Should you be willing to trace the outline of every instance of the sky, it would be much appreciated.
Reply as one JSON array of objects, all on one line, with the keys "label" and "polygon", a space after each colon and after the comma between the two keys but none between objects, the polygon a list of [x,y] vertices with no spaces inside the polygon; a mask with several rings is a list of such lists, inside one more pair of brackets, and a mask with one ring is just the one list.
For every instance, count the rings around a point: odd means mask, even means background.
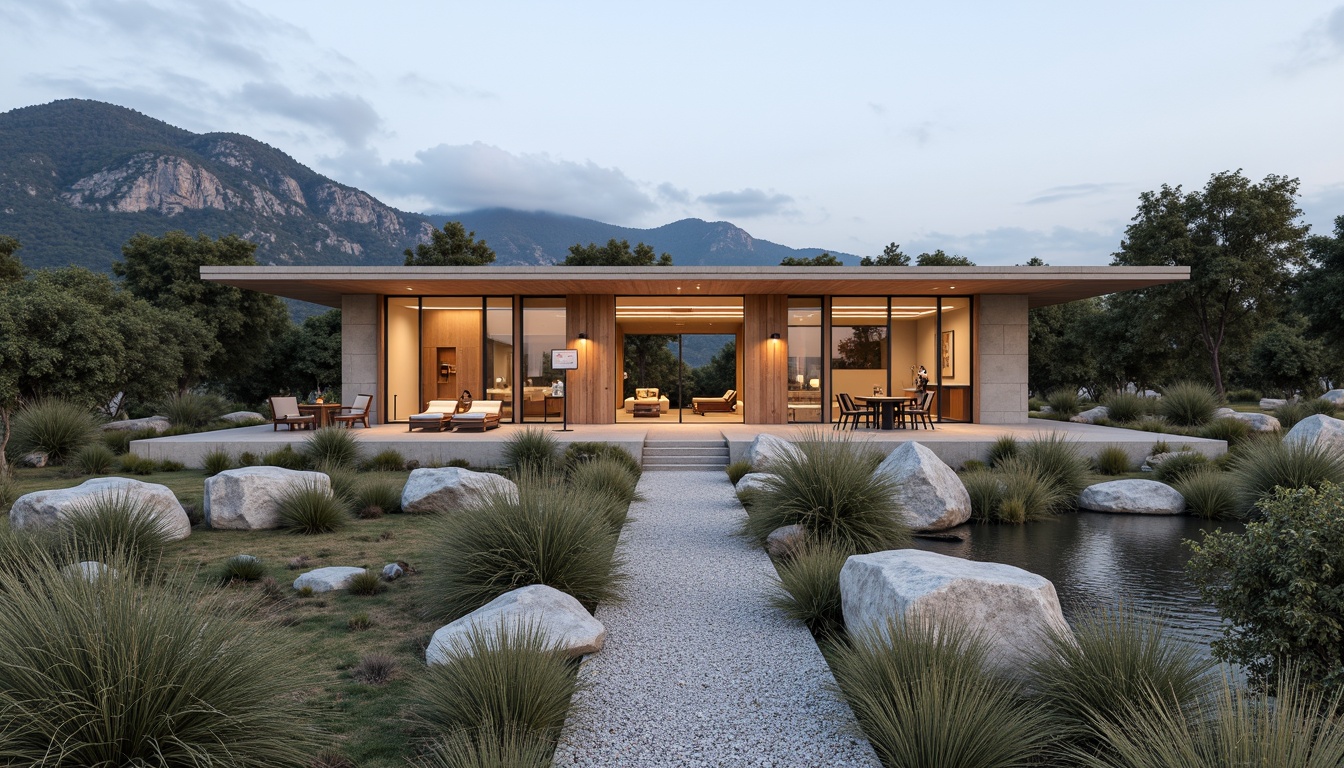
[{"label": "sky", "polygon": [[1056,265],[1108,264],[1143,192],[1170,185],[1197,191],[1216,173],[1239,170],[1256,182],[1271,174],[1299,178],[1304,219],[1316,234],[1329,234],[1344,205],[1344,8],[1340,0],[1105,2],[745,2],[611,3],[250,0],[0,0],[0,27],[7,31],[0,75],[0,111],[73,97],[111,101],[195,132],[236,131],[276,146],[311,168],[405,210],[440,214],[496,206],[573,214],[624,226],[651,227],[690,217],[734,222],[756,237],[787,245],[875,256],[891,241],[911,255],[940,248],[986,265],[1023,263],[1034,255]]}]

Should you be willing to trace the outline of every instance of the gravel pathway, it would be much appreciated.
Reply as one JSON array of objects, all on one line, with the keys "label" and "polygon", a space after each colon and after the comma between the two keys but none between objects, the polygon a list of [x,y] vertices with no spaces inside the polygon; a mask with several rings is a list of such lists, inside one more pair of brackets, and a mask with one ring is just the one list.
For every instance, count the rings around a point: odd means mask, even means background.
[{"label": "gravel pathway", "polygon": [[591,687],[578,695],[555,754],[555,766],[880,766],[846,704],[825,687],[834,680],[812,637],[801,624],[788,620],[767,604],[774,569],[765,553],[735,534],[744,513],[724,472],[649,472],[640,481],[639,490],[646,500],[634,504],[620,543],[632,577],[626,603],[599,607],[596,616],[607,628],[606,648],[583,663],[581,674]]}]

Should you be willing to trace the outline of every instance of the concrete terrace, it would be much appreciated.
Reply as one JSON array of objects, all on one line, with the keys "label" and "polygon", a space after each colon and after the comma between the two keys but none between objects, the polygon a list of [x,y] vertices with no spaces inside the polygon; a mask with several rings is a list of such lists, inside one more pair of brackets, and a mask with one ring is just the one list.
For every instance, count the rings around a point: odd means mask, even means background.
[{"label": "concrete terrace", "polygon": [[[573,425],[570,432],[559,432],[560,423],[506,424],[487,432],[407,432],[405,425],[393,424],[351,430],[369,456],[389,448],[425,465],[464,458],[478,468],[502,464],[504,444],[513,433],[530,428],[550,430],[561,444],[576,441],[600,441],[621,445],[642,461],[644,444],[649,443],[722,439],[728,444],[731,461],[740,460],[755,436],[765,433],[798,442],[818,433],[835,434],[829,425],[769,425],[730,423],[702,424],[684,423]],[[1187,447],[1213,458],[1226,452],[1225,441],[1037,419],[1021,425],[941,424],[934,430],[857,430],[844,432],[853,439],[869,443],[887,453],[902,442],[916,440],[933,451],[954,469],[970,459],[984,460],[992,443],[1000,436],[1013,435],[1021,441],[1053,433],[1077,444],[1084,454],[1090,456],[1109,444],[1124,448],[1135,463],[1149,454],[1154,442],[1165,441],[1173,448]],[[275,430],[269,425],[257,426],[135,441],[131,447],[133,453],[157,460],[171,459],[198,468],[207,452],[222,450],[236,456],[247,451],[259,456],[289,444],[298,447],[312,432]]]}]

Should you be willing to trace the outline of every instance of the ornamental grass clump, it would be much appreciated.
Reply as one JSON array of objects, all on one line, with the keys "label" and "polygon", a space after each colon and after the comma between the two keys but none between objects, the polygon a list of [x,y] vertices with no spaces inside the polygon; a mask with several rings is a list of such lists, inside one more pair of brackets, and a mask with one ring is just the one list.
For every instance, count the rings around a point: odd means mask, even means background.
[{"label": "ornamental grass clump", "polygon": [[104,493],[75,504],[56,528],[58,558],[66,562],[92,561],[107,562],[113,558],[123,560],[136,575],[148,576],[160,566],[171,538],[169,530],[153,504],[131,493]]},{"label": "ornamental grass clump", "polygon": [[600,459],[617,461],[637,482],[642,475],[642,468],[639,463],[629,451],[619,445],[603,442],[582,441],[569,444],[560,459],[567,473],[571,473],[579,466],[587,462]]},{"label": "ornamental grass clump", "polygon": [[1091,482],[1088,461],[1081,455],[1076,444],[1059,434],[1052,433],[1044,436],[1039,435],[1023,444],[1020,453],[1020,460],[1035,469],[1036,474],[1053,485],[1062,495],[1062,502],[1052,507],[1053,511],[1062,511],[1071,506],[1078,493]]},{"label": "ornamental grass clump", "polygon": [[[320,742],[306,697],[320,685],[294,636],[254,620],[251,607],[232,594],[180,588],[112,576],[91,579],[70,577],[49,560],[20,574],[0,570],[0,746],[0,764],[34,766],[305,766]],[[125,573],[131,566],[114,558],[108,562],[112,573]]]},{"label": "ornamental grass clump", "polygon": [[1240,509],[1240,499],[1235,480],[1231,475],[1211,467],[1204,467],[1189,473],[1172,485],[1186,500],[1186,512],[1196,516],[1211,519],[1228,518],[1238,516]]},{"label": "ornamental grass clump", "polygon": [[1206,467],[1209,463],[1208,458],[1202,454],[1186,451],[1181,451],[1168,456],[1153,469],[1153,476],[1156,480],[1173,485],[1194,472]]},{"label": "ornamental grass clump", "polygon": [[1334,402],[1321,398],[1306,401],[1306,405],[1312,414],[1319,414],[1334,417],[1340,409]]},{"label": "ornamental grass clump", "polygon": [[1202,658],[1197,647],[1165,638],[1160,620],[1142,618],[1123,607],[1094,609],[1072,621],[1072,632],[1049,631],[1028,669],[1029,684],[1034,700],[1048,710],[1056,732],[1076,732],[1075,738],[1094,745],[1103,742],[1102,724],[1123,725],[1132,712],[1160,699],[1182,713],[1196,713],[1212,690],[1212,661]]},{"label": "ornamental grass clump", "polygon": [[618,529],[624,524],[625,513],[630,503],[637,499],[638,475],[633,475],[622,461],[609,457],[602,457],[585,461],[576,465],[568,474],[567,481],[572,488],[588,493],[595,498],[604,498],[616,502],[610,506],[613,513],[613,524]]},{"label": "ornamental grass clump", "polygon": [[423,609],[427,618],[453,620],[476,609],[505,592],[532,584],[544,584],[574,596],[590,611],[599,603],[619,599],[626,581],[616,549],[619,531],[612,525],[608,499],[595,497],[591,493],[569,487],[554,474],[543,475],[527,472],[520,477],[518,493],[491,492],[476,504],[437,518],[429,534],[422,590]]},{"label": "ornamental grass clump", "polygon": [[229,558],[224,562],[221,569],[220,582],[224,584],[255,582],[262,579],[265,575],[265,567],[260,559],[252,555],[240,554]]},{"label": "ornamental grass clump", "polygon": [[1076,389],[1061,387],[1048,393],[1045,400],[1055,414],[1065,417],[1070,417],[1079,413],[1080,401]]},{"label": "ornamental grass clump", "polygon": [[725,470],[731,482],[734,486],[746,475],[752,472],[752,466],[749,461],[742,460],[728,464]]},{"label": "ornamental grass clump", "polygon": [[360,478],[355,484],[352,494],[354,500],[352,505],[361,517],[374,518],[386,514],[393,514],[402,512],[401,501],[404,484],[398,477],[385,477],[375,473]]},{"label": "ornamental grass clump", "polygon": [[1253,431],[1248,422],[1235,418],[1226,417],[1211,420],[1198,430],[1198,436],[1203,438],[1221,440],[1225,441],[1231,447],[1247,439]]},{"label": "ornamental grass clump", "polygon": [[386,449],[376,454],[364,464],[364,468],[369,471],[400,472],[406,468],[406,461],[402,454],[394,449]]},{"label": "ornamental grass clump", "polygon": [[1230,465],[1230,472],[1235,477],[1240,499],[1239,512],[1244,515],[1253,515],[1257,503],[1272,496],[1276,488],[1290,489],[1319,488],[1325,483],[1344,484],[1344,455],[1323,444],[1298,442],[1286,443],[1275,440],[1254,440],[1240,446]]},{"label": "ornamental grass clump", "polygon": [[1014,435],[1000,435],[990,446],[988,457],[988,463],[991,468],[996,466],[1001,462],[1007,459],[1014,458],[1020,453],[1020,443]]},{"label": "ornamental grass clump", "polygon": [[516,432],[506,439],[503,450],[506,466],[513,470],[516,475],[528,472],[544,472],[550,470],[557,462],[559,454],[559,443],[547,430],[532,427]]},{"label": "ornamental grass clump", "polygon": [[318,534],[332,532],[343,528],[349,520],[348,504],[338,497],[328,487],[310,482],[298,485],[283,494],[278,500],[278,519],[281,527],[300,534]]},{"label": "ornamental grass clump", "polygon": [[477,623],[449,649],[447,661],[420,670],[410,699],[415,716],[440,734],[493,729],[497,734],[515,731],[529,734],[553,743],[565,721],[573,695],[579,688],[576,666],[539,625],[510,623],[487,628]]},{"label": "ornamental grass clump", "polygon": [[129,431],[113,429],[103,431],[100,436],[102,443],[119,456],[128,452],[132,438],[132,434]]},{"label": "ornamental grass clump", "polygon": [[751,513],[746,517],[745,530],[752,538],[763,544],[770,533],[780,526],[800,524],[815,538],[832,542],[841,549],[851,553],[866,553],[909,546],[911,530],[899,511],[898,488],[889,475],[873,472],[882,457],[867,447],[816,431],[810,438],[795,444],[796,450],[783,453],[772,463],[773,475],[765,479],[762,489],[752,496]]},{"label": "ornamental grass clump", "polygon": [[1151,400],[1135,393],[1125,391],[1107,394],[1102,403],[1108,408],[1108,418],[1115,422],[1128,422],[1135,421],[1150,413],[1152,405]]},{"label": "ornamental grass clump", "polygon": [[77,450],[72,457],[71,466],[80,474],[86,475],[105,474],[111,471],[117,463],[116,454],[102,442],[90,442]]},{"label": "ornamental grass clump", "polygon": [[955,766],[962,768],[1035,765],[1044,759],[1056,738],[1045,713],[1040,707],[1022,701],[1019,685],[986,671],[987,645],[983,639],[953,621],[893,616],[885,628],[851,634],[849,644],[833,646],[829,661],[839,688],[883,763],[890,766]]},{"label": "ornamental grass clump", "polygon": [[213,476],[225,471],[232,469],[234,466],[234,461],[228,452],[221,449],[217,449],[206,453],[202,459],[202,464],[207,476]]},{"label": "ornamental grass clump", "polygon": [[155,404],[155,409],[164,415],[175,428],[195,429],[203,427],[223,415],[229,404],[217,395],[188,392],[172,394]]},{"label": "ornamental grass clump", "polygon": [[426,754],[413,764],[418,768],[549,768],[552,764],[553,744],[547,739],[520,729],[496,729],[492,725],[476,729],[461,729],[432,742],[428,747]]},{"label": "ornamental grass clump", "polygon": [[1189,381],[1174,383],[1166,388],[1157,405],[1157,413],[1172,424],[1188,427],[1198,427],[1210,421],[1220,404],[1219,396],[1207,385]]},{"label": "ornamental grass clump", "polygon": [[360,456],[360,448],[352,430],[337,426],[320,428],[303,441],[300,452],[310,465],[334,469],[347,469],[352,470],[358,467]]},{"label": "ornamental grass clump", "polygon": [[95,439],[98,429],[98,421],[90,411],[68,400],[51,397],[34,400],[21,407],[12,417],[9,450],[12,455],[22,455],[32,452],[46,453],[50,464],[63,464],[80,448]]},{"label": "ornamental grass clump", "polygon": [[366,570],[356,574],[350,578],[347,584],[347,590],[350,594],[364,596],[374,596],[386,590],[387,586],[382,580],[378,572],[371,570]]},{"label": "ornamental grass clump", "polygon": [[970,497],[972,518],[978,522],[991,522],[1002,493],[1002,483],[998,474],[990,470],[978,470],[962,474],[961,479]]},{"label": "ornamental grass clump", "polygon": [[1104,475],[1114,476],[1128,473],[1133,467],[1133,463],[1127,452],[1122,446],[1114,445],[1107,445],[1099,450],[1093,461],[1097,472]]},{"label": "ornamental grass clump", "polygon": [[1290,400],[1275,408],[1272,413],[1279,422],[1282,430],[1288,431],[1299,422],[1313,414],[1312,409],[1304,402]]},{"label": "ornamental grass clump", "polygon": [[[306,458],[287,444],[281,448],[264,454],[259,460],[260,465],[277,467],[294,470],[303,470],[308,468],[309,464]],[[239,457],[239,465],[244,466],[251,466],[255,464],[248,459],[253,458],[246,452]]]},{"label": "ornamental grass clump", "polygon": [[839,580],[840,572],[850,554],[830,542],[807,540],[793,552],[791,556],[777,563],[779,591],[771,595],[770,602],[787,616],[804,623],[818,641],[834,641],[844,636],[844,627]]}]

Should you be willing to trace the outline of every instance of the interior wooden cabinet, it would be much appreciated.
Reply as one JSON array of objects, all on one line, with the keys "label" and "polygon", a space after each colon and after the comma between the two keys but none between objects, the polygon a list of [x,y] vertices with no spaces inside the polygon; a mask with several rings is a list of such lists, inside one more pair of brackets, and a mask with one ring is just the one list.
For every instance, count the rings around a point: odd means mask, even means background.
[{"label": "interior wooden cabinet", "polygon": [[422,389],[426,399],[458,399],[464,390],[472,391],[474,398],[485,399],[480,384],[482,378],[481,311],[472,309],[435,309],[425,308],[422,319]]}]

